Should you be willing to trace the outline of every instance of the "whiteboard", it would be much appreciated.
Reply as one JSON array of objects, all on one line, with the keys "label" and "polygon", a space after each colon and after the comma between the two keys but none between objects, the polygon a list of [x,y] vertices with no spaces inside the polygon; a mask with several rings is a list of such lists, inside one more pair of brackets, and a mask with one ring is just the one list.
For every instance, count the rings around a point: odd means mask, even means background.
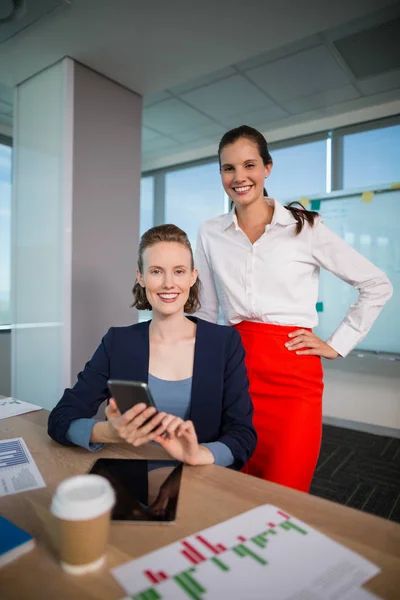
[{"label": "whiteboard", "polygon": [[[323,218],[325,224],[359,252],[364,255],[386,273],[394,288],[394,295],[384,307],[367,336],[362,340],[357,349],[362,350],[392,353],[400,353],[400,190],[386,190],[374,194],[372,200],[363,201],[361,193],[338,197],[331,194],[320,200],[311,200],[311,209],[317,209]],[[319,294],[319,303],[317,307],[319,319],[319,326],[313,331],[323,339],[329,338],[344,317],[350,304],[354,304],[358,296],[358,292],[335,276],[321,268]]]}]

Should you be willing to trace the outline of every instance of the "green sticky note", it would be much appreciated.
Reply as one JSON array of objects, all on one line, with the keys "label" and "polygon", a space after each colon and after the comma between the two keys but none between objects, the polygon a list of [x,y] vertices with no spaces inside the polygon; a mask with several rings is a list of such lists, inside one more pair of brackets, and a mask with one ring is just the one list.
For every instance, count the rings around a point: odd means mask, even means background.
[{"label": "green sticky note", "polygon": [[323,302],[317,302],[316,304],[316,308],[317,312],[323,312],[324,308],[323,306]]},{"label": "green sticky note", "polygon": [[319,211],[320,209],[321,201],[319,200],[312,200],[311,203],[311,207],[310,207],[312,211]]}]

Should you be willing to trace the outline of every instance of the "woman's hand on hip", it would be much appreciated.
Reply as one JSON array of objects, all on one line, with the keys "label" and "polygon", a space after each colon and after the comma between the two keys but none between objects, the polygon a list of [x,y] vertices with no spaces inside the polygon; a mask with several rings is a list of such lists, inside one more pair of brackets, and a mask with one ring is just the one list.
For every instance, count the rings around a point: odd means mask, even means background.
[{"label": "woman's hand on hip", "polygon": [[301,355],[314,355],[330,359],[335,359],[340,355],[331,346],[322,340],[312,332],[305,329],[299,329],[287,335],[291,340],[284,345],[291,351],[295,351],[296,354]]},{"label": "woman's hand on hip", "polygon": [[109,429],[110,441],[119,442],[125,441],[136,447],[153,440],[156,436],[156,429],[162,433],[163,429],[160,425],[164,418],[167,416],[165,412],[157,413],[156,408],[152,407],[148,407],[143,403],[136,405],[121,415],[114,398],[111,398],[105,412]]},{"label": "woman's hand on hip", "polygon": [[[153,440],[161,445],[170,455],[172,458],[193,466],[195,465],[210,464],[214,463],[214,458],[210,450],[203,446],[199,445],[196,432],[192,421],[185,421],[178,417],[171,415],[167,415],[164,419],[157,436]],[[162,435],[165,431],[169,436]]]}]

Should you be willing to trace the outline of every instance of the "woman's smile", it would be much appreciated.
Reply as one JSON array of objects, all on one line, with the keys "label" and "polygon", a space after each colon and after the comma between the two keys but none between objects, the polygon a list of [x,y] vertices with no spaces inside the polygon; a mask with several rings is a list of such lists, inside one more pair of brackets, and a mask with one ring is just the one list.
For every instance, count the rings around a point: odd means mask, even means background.
[{"label": "woman's smile", "polygon": [[167,303],[171,303],[175,301],[179,296],[179,292],[172,292],[170,293],[164,292],[160,293],[158,293],[159,298],[164,302]]}]

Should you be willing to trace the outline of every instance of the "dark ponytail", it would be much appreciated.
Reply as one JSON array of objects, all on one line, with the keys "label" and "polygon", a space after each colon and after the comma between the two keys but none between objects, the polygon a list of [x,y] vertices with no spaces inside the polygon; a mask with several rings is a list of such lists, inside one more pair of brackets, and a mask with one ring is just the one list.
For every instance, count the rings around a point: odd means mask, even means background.
[{"label": "dark ponytail", "polygon": [[[257,130],[247,125],[243,125],[236,128],[232,129],[225,133],[221,139],[218,149],[218,155],[221,168],[220,156],[224,147],[234,143],[240,139],[245,138],[252,142],[256,145],[265,166],[273,164],[272,158],[269,152],[267,142],[264,136]],[[296,236],[301,232],[306,221],[312,227],[318,214],[318,212],[305,210],[299,202],[292,202],[287,206],[284,207],[291,212],[296,221]],[[267,190],[264,187],[264,196],[268,196]],[[294,207],[297,203],[301,208]]]},{"label": "dark ponytail", "polygon": [[[298,235],[302,230],[306,222],[312,227],[314,224],[315,220],[319,215],[319,213],[315,211],[309,211],[303,208],[300,202],[295,201],[290,203],[285,207],[292,215],[296,221],[296,235]],[[298,205],[302,208],[297,208],[293,205]]]}]

